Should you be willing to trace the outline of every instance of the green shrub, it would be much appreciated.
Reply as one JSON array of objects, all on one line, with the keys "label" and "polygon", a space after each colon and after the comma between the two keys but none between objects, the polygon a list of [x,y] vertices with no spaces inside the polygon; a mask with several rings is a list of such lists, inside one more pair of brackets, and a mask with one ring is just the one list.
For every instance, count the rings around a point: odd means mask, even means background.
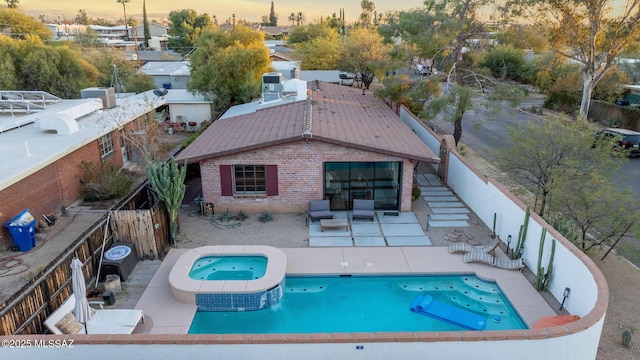
[{"label": "green shrub", "polygon": [[101,201],[119,198],[127,194],[132,188],[134,181],[130,176],[121,171],[112,164],[104,164],[101,170],[96,168],[93,163],[83,161],[80,165],[83,174],[81,180],[84,186],[83,192],[84,200],[89,202],[94,201]]}]

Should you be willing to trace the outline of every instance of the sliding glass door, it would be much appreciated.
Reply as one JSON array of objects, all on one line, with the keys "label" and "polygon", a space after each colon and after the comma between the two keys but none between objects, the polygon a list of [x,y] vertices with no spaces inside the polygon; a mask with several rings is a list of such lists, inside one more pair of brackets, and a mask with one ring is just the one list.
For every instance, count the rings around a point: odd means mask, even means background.
[{"label": "sliding glass door", "polygon": [[324,187],[325,199],[331,200],[331,210],[348,210],[352,208],[353,199],[367,199],[374,200],[375,209],[386,210],[398,210],[400,201],[402,162],[326,162],[324,168]]}]

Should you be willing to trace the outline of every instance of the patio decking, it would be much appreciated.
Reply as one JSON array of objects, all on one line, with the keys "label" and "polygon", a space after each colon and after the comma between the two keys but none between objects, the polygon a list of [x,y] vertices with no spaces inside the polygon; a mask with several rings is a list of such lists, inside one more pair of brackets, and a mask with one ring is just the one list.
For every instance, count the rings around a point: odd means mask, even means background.
[{"label": "patio decking", "polygon": [[396,215],[386,215],[381,211],[374,216],[374,221],[366,219],[353,219],[350,212],[334,212],[334,219],[346,219],[349,225],[349,231],[344,231],[345,228],[321,230],[319,221],[309,224],[309,247],[333,247],[370,246],[426,246],[432,244],[413,212],[401,212]]},{"label": "patio decking", "polygon": [[[294,248],[282,249],[287,257],[286,274],[304,275],[309,274],[466,274],[474,273],[482,279],[496,281],[529,328],[542,316],[555,315],[554,311],[531,285],[521,272],[498,269],[485,264],[478,263],[464,264],[460,254],[448,254],[446,247],[326,247],[324,248]],[[168,279],[171,268],[180,255],[189,249],[171,249],[149,283],[135,308],[143,310],[145,315],[152,319],[153,327],[148,331],[152,334],[187,334],[197,306],[178,302],[172,295]]]}]

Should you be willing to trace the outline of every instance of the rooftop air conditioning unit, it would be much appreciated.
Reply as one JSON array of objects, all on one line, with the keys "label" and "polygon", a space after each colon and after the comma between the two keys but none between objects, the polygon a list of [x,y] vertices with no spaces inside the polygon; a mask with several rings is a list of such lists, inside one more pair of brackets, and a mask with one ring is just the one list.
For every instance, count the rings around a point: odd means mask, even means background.
[{"label": "rooftop air conditioning unit", "polygon": [[112,87],[106,88],[102,88],[95,87],[91,88],[88,88],[81,90],[81,99],[96,98],[100,98],[102,101],[104,109],[110,109],[116,107],[115,89]]},{"label": "rooftop air conditioning unit", "polygon": [[276,100],[280,99],[283,91],[283,77],[281,73],[273,73],[263,73],[262,80],[262,97],[265,102]]}]

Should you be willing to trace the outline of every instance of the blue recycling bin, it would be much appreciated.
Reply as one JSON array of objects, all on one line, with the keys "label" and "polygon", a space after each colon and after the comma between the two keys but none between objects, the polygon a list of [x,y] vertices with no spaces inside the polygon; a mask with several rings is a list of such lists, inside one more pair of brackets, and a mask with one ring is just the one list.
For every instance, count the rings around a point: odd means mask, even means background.
[{"label": "blue recycling bin", "polygon": [[11,220],[5,224],[12,236],[14,244],[19,250],[19,251],[26,252],[36,246],[36,233],[35,229],[36,221],[34,217],[29,213],[29,209],[26,209]]}]

